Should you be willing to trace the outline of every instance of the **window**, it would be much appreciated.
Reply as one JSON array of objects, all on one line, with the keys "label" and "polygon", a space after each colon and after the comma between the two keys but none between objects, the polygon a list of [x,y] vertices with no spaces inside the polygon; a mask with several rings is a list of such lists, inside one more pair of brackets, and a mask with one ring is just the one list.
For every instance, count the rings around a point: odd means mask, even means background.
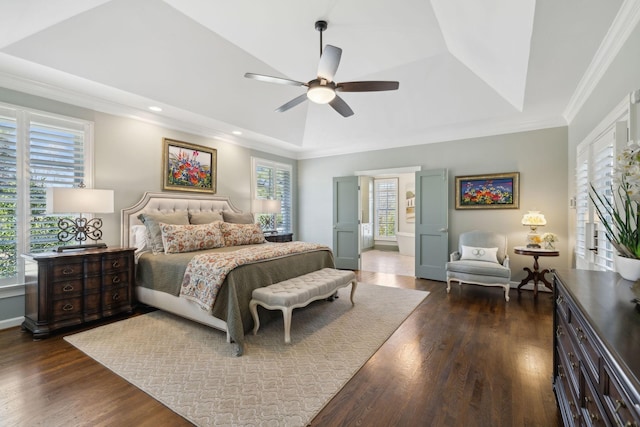
[{"label": "window", "polygon": [[53,186],[75,187],[89,175],[89,145],[91,130],[91,123],[8,106],[0,104],[0,286],[20,283],[24,273],[20,253],[42,252],[58,245],[57,232],[58,216],[46,215],[46,188]]},{"label": "window", "polygon": [[379,240],[394,240],[397,229],[397,211],[398,189],[398,178],[388,178],[380,179],[376,178],[374,181],[374,202],[375,216],[374,220],[375,234],[375,238]]},{"label": "window", "polygon": [[576,241],[575,248],[576,268],[581,269],[604,270],[615,271],[613,247],[606,237],[604,226],[597,217],[593,203],[589,196],[592,186],[599,195],[613,201],[613,194],[615,163],[616,153],[626,145],[628,137],[629,115],[624,102],[608,115],[577,148],[575,177],[576,181],[576,196],[575,200],[576,216]]},{"label": "window", "polygon": [[[293,231],[292,216],[292,165],[284,164],[257,158],[252,158],[252,167],[254,179],[252,180],[253,186],[252,190],[253,198],[258,199],[272,199],[281,201],[281,212],[275,215],[275,227],[278,232],[289,233]],[[266,225],[270,220],[271,214],[258,214],[256,218],[260,224]]]}]

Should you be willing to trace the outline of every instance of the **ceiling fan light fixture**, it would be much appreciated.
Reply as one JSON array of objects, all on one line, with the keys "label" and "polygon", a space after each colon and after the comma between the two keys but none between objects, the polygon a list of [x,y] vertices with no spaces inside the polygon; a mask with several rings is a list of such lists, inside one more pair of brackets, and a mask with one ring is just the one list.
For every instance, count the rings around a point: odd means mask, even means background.
[{"label": "ceiling fan light fixture", "polygon": [[335,98],[336,94],[333,88],[328,86],[316,85],[318,86],[313,86],[308,89],[307,94],[308,99],[315,103],[320,104],[326,104],[330,102]]}]

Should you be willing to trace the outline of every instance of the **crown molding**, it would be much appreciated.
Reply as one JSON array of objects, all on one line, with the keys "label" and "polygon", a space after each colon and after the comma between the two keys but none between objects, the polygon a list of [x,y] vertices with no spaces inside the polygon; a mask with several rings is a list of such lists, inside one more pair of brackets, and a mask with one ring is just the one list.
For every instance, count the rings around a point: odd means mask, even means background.
[{"label": "crown molding", "polygon": [[563,114],[568,123],[571,123],[604,75],[626,41],[634,30],[640,20],[640,0],[625,0],[619,10],[611,26],[579,83],[578,84]]}]

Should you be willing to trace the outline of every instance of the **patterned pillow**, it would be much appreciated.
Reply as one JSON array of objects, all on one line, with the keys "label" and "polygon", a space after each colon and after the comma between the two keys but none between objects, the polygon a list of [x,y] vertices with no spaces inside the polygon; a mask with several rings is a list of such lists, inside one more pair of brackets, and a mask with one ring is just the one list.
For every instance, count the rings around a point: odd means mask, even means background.
[{"label": "patterned pillow", "polygon": [[486,248],[474,247],[462,245],[462,249],[461,260],[474,260],[498,263],[497,256],[498,247],[490,248]]},{"label": "patterned pillow", "polygon": [[176,212],[164,213],[160,212],[142,213],[138,215],[138,219],[140,219],[146,227],[148,233],[147,240],[147,244],[151,249],[154,254],[160,253],[164,251],[162,236],[160,228],[160,223],[173,224],[181,224],[185,225],[189,224],[188,215],[186,211]]},{"label": "patterned pillow", "polygon": [[221,228],[224,239],[225,246],[235,246],[253,244],[266,243],[263,232],[258,224],[238,224],[223,222],[221,224]]},{"label": "patterned pillow", "polygon": [[198,225],[178,225],[161,223],[160,226],[165,253],[180,253],[222,247],[224,246],[224,241],[220,227],[221,221],[211,223]]}]

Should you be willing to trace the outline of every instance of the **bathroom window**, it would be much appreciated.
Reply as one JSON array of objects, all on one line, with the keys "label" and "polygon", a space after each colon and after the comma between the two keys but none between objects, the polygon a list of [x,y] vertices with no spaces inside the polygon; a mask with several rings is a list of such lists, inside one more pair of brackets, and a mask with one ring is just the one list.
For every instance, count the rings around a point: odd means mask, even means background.
[{"label": "bathroom window", "polygon": [[395,235],[397,231],[398,205],[398,178],[376,178],[374,181],[374,203],[375,215],[374,219],[375,235],[375,239],[380,240],[395,240]]}]

